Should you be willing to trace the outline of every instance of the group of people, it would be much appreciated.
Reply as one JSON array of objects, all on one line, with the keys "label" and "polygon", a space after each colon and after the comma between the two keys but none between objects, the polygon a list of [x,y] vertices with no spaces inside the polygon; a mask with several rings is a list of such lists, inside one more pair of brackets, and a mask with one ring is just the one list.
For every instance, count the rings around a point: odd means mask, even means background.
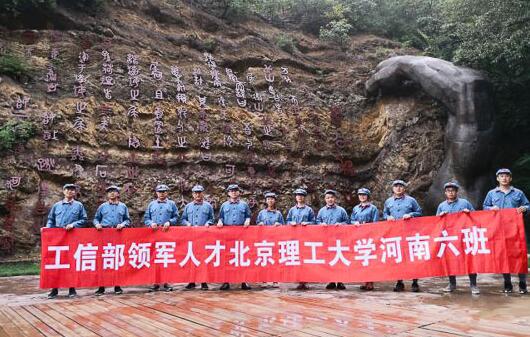
[{"label": "group of people", "polygon": [[[157,198],[149,203],[145,211],[144,220],[145,225],[154,229],[161,228],[165,230],[178,224],[189,226],[249,226],[251,222],[251,211],[249,205],[240,198],[241,191],[238,185],[232,184],[227,187],[228,200],[221,205],[217,222],[215,220],[213,206],[204,199],[204,188],[199,184],[192,188],[193,200],[185,206],[180,216],[175,202],[168,198],[169,187],[161,183],[155,189]],[[359,204],[355,206],[349,216],[344,208],[337,204],[337,192],[329,189],[324,192],[325,204],[316,215],[311,207],[305,201],[307,194],[306,190],[299,188],[294,191],[296,203],[288,212],[285,219],[276,206],[278,196],[271,192],[265,193],[266,208],[260,211],[256,220],[257,225],[274,226],[282,225],[343,224],[359,225],[380,221],[380,212],[371,201],[371,191],[365,187],[357,190]],[[59,227],[68,230],[84,227],[88,220],[87,213],[82,203],[74,199],[78,187],[72,183],[63,186],[64,199],[54,204],[49,213],[46,227],[52,228]],[[509,169],[499,169],[496,173],[498,186],[488,192],[483,204],[484,210],[496,210],[504,208],[516,208],[519,213],[527,212],[530,204],[524,193],[511,185],[513,175]],[[130,218],[127,206],[119,200],[120,188],[113,185],[106,189],[108,200],[99,206],[94,217],[93,224],[96,229],[109,228],[121,229],[130,225]],[[414,198],[406,193],[407,184],[402,180],[395,180],[392,184],[392,196],[385,201],[381,220],[391,221],[422,216],[422,209]],[[469,201],[458,197],[459,185],[455,182],[448,182],[443,186],[446,200],[439,204],[436,214],[440,216],[450,213],[475,211]],[[476,274],[469,274],[470,286],[472,294],[479,294]],[[519,293],[527,294],[526,274],[519,274]],[[504,274],[504,292],[511,293],[513,289],[510,274]],[[453,292],[456,288],[456,276],[450,276],[448,285],[442,291]],[[157,284],[150,288],[151,291],[165,290],[170,292],[173,288],[167,283],[161,286]],[[345,289],[345,285],[341,282],[327,284],[326,289]],[[402,280],[398,280],[394,287],[397,292],[405,290],[405,286]],[[411,289],[414,293],[419,291],[418,279],[413,279]],[[360,289],[365,290],[374,290],[373,282],[367,282]],[[47,297],[54,298],[58,295],[58,289],[52,289]],[[69,297],[77,296],[75,288],[69,288]],[[223,283],[219,290],[229,290],[230,283]],[[105,293],[105,287],[99,287],[95,294],[100,295]],[[252,289],[245,281],[240,287],[245,290]],[[114,290],[117,295],[123,292],[120,286],[115,286]],[[307,289],[306,283],[301,282],[296,289]],[[195,283],[190,283],[184,288],[191,289],[196,287]],[[202,282],[201,289],[208,289],[208,285]]]}]

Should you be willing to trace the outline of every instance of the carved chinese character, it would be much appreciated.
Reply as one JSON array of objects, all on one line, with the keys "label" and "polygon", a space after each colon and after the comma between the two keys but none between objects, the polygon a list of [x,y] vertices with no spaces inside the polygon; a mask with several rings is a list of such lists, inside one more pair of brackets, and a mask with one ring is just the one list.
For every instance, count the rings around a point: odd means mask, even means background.
[{"label": "carved chinese character", "polygon": [[355,169],[353,168],[353,164],[351,160],[347,160],[339,159],[340,161],[340,170],[341,174],[345,175],[350,177],[355,176]]},{"label": "carved chinese character", "polygon": [[129,179],[137,179],[139,176],[139,167],[137,166],[127,166],[126,174],[126,178]]},{"label": "carved chinese character", "polygon": [[274,77],[273,70],[271,65],[265,65],[264,67],[264,71],[265,79],[267,82],[272,83],[274,82]]},{"label": "carved chinese character", "polygon": [[245,148],[246,146],[247,150],[251,150],[249,149],[253,148],[253,143],[251,139],[250,138],[246,138],[245,144]]},{"label": "carved chinese character", "polygon": [[47,141],[58,140],[57,135],[58,131],[56,130],[43,130],[43,140]]},{"label": "carved chinese character", "polygon": [[156,134],[158,135],[155,135],[155,140],[154,144],[152,148],[156,150],[161,149],[164,147],[161,144],[161,142],[160,135]]},{"label": "carved chinese character", "polygon": [[193,69],[192,76],[193,74],[194,85],[199,88],[203,86],[203,81],[201,68],[195,67]]},{"label": "carved chinese character", "polygon": [[114,78],[111,76],[103,76],[101,80],[101,85],[106,86],[114,86]]},{"label": "carved chinese character", "polygon": [[107,170],[108,166],[106,165],[96,165],[95,172],[97,178],[106,178],[107,176]]},{"label": "carved chinese character", "polygon": [[78,117],[75,117],[73,125],[74,129],[79,132],[82,132],[87,129],[87,128],[86,124],[84,120],[81,116],[76,116]]},{"label": "carved chinese character", "polygon": [[153,98],[156,100],[163,100],[164,98],[163,91],[161,89],[157,89],[156,91],[155,89],[155,94]]},{"label": "carved chinese character", "polygon": [[103,116],[99,124],[98,125],[98,129],[105,134],[108,130],[108,127],[110,123],[110,117],[108,116]]},{"label": "carved chinese character", "polygon": [[201,119],[198,123],[198,132],[203,133],[208,133],[209,131],[208,123],[206,121],[202,120]]},{"label": "carved chinese character", "polygon": [[256,76],[252,73],[247,73],[246,78],[248,83],[251,85],[255,82],[256,78]]},{"label": "carved chinese character", "polygon": [[50,60],[57,60],[59,56],[60,52],[58,48],[52,48],[50,54]]},{"label": "carved chinese character", "polygon": [[224,97],[220,96],[217,101],[218,103],[218,105],[222,106],[220,107],[226,108],[226,102]]},{"label": "carved chinese character", "polygon": [[251,123],[244,123],[243,133],[248,136],[251,136],[253,131],[253,129]]},{"label": "carved chinese character", "polygon": [[139,113],[136,105],[130,105],[127,112],[127,116],[133,118],[138,118]]},{"label": "carved chinese character", "polygon": [[39,158],[36,163],[36,168],[37,166],[38,171],[53,171],[55,168],[56,163],[54,158]]},{"label": "carved chinese character", "polygon": [[235,165],[231,164],[226,164],[225,167],[225,174],[227,174],[229,176],[233,176],[235,173]]},{"label": "carved chinese character", "polygon": [[72,149],[71,154],[71,160],[74,161],[83,161],[85,157],[84,153],[79,145],[76,146],[76,147]]},{"label": "carved chinese character", "polygon": [[52,125],[55,119],[56,115],[56,114],[50,111],[46,111],[42,113],[42,122],[41,122],[43,126],[48,126]]},{"label": "carved chinese character", "polygon": [[136,136],[132,135],[128,137],[128,147],[136,149],[140,147],[140,141]]},{"label": "carved chinese character", "polygon": [[238,81],[237,77],[232,70],[233,69],[227,68],[225,68],[225,72],[230,81],[234,82]]},{"label": "carved chinese character", "polygon": [[162,80],[163,76],[162,72],[159,70],[158,66],[158,62],[154,62],[150,64],[150,69],[152,78],[158,81]]},{"label": "carved chinese character", "polygon": [[227,147],[231,147],[233,146],[235,142],[232,136],[230,135],[224,135],[223,141],[224,139],[224,145]]},{"label": "carved chinese character", "polygon": [[130,100],[133,101],[138,101],[138,96],[139,98],[140,93],[138,89],[131,89],[130,92]]},{"label": "carved chinese character", "polygon": [[281,77],[284,81],[284,82],[289,84],[293,82],[292,81],[288,75],[289,75],[288,68],[286,67],[281,67]]},{"label": "carved chinese character", "polygon": [[79,63],[87,63],[89,60],[89,55],[84,51],[83,51],[79,54],[78,59],[79,57]]},{"label": "carved chinese character", "polygon": [[177,148],[186,148],[188,147],[188,143],[187,138],[186,136],[177,136],[177,145],[176,143]]},{"label": "carved chinese character", "polygon": [[177,93],[175,97],[178,104],[179,103],[185,103],[183,104],[187,103],[187,95],[183,93]]},{"label": "carved chinese character", "polygon": [[58,84],[53,82],[51,83],[47,83],[46,86],[46,92],[49,93],[53,93],[57,92],[58,86]]},{"label": "carved chinese character", "polygon": [[14,176],[7,179],[6,178],[5,185],[8,190],[13,190],[17,188],[20,184],[21,180],[21,177],[19,176]]},{"label": "carved chinese character", "polygon": [[206,138],[201,139],[200,143],[200,147],[201,149],[210,150],[210,138],[208,137],[204,137]]},{"label": "carved chinese character", "polygon": [[75,163],[73,171],[73,175],[76,177],[82,177],[84,173],[84,168],[80,165]]},{"label": "carved chinese character", "polygon": [[179,120],[180,119],[187,119],[188,115],[187,114],[188,112],[186,108],[184,107],[177,107],[177,112]]},{"label": "carved chinese character", "polygon": [[31,99],[27,96],[18,96],[17,100],[15,103],[15,109],[18,110],[25,110],[30,100]]}]

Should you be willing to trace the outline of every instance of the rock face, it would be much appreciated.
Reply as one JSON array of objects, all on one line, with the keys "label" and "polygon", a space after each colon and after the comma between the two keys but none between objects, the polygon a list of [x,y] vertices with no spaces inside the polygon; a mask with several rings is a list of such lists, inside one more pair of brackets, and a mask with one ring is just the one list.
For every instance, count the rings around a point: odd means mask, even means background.
[{"label": "rock face", "polygon": [[[224,22],[185,4],[153,0],[146,2],[113,2],[104,15],[92,17],[60,8],[60,28],[31,32],[3,30],[0,37],[5,50],[24,59],[34,70],[34,78],[22,84],[4,76],[0,84],[0,124],[13,119],[18,97],[30,97],[25,118],[38,126],[38,134],[27,143],[1,154],[0,179],[5,183],[12,177],[21,177],[20,185],[14,188],[0,184],[0,254],[38,252],[39,230],[51,205],[60,198],[63,183],[74,182],[80,186],[79,200],[85,204],[91,221],[109,183],[123,187],[121,198],[129,207],[134,225],[140,226],[145,207],[151,199],[156,183],[166,183],[172,189],[170,195],[181,208],[191,197],[190,188],[197,182],[205,186],[207,195],[217,210],[226,197],[224,189],[229,183],[238,182],[244,191],[243,198],[251,203],[254,217],[262,206],[264,192],[271,190],[279,193],[278,207],[285,212],[294,204],[294,188],[305,187],[309,192],[308,200],[316,211],[323,205],[322,190],[332,187],[340,192],[340,203],[350,211],[356,203],[355,190],[363,186],[372,189],[374,202],[380,209],[390,193],[390,181],[399,178],[410,182],[409,192],[418,199],[428,215],[443,197],[438,184],[451,174],[468,178],[476,164],[459,158],[460,145],[453,141],[456,133],[466,143],[475,125],[484,131],[491,126],[490,119],[476,123],[481,107],[470,112],[460,107],[457,94],[452,105],[439,105],[443,100],[426,89],[381,96],[376,102],[367,97],[364,86],[377,64],[387,57],[415,53],[391,41],[367,35],[353,37],[349,51],[344,52],[302,33],[282,31],[257,19],[237,24]],[[139,100],[131,103],[127,54],[137,54],[141,80]],[[112,88],[112,99],[106,99],[102,87],[102,50],[110,53],[115,84]],[[86,97],[74,97],[75,74],[79,72],[79,56],[84,51],[90,56],[83,70],[88,77]],[[187,89],[188,102],[178,102],[175,78],[171,73],[171,66],[179,66]],[[236,83],[227,76],[226,68],[232,69],[238,81],[244,81],[248,106],[240,107],[236,100]],[[55,66],[60,86],[57,94],[46,93],[45,75],[50,64]],[[210,77],[210,68],[205,62],[205,50],[213,55],[223,83],[221,88],[214,87]],[[289,34],[295,42],[294,52],[287,53],[276,46],[275,41],[282,34]],[[76,129],[76,104],[86,104],[85,129]],[[379,71],[369,82],[370,94],[388,86]],[[454,81],[468,90],[470,101],[480,86],[476,83]],[[256,91],[264,95],[264,112],[254,109]],[[160,147],[155,146],[157,118],[163,122]],[[193,74],[196,67],[202,70],[203,86],[195,86]],[[266,65],[271,65],[275,79],[269,83],[263,74]],[[153,79],[151,65],[157,62],[163,79]],[[43,159],[53,159],[54,169],[38,169]],[[131,104],[137,105],[138,117],[131,117],[128,113]],[[51,62],[49,55],[54,48],[59,50],[59,59]],[[287,67],[291,84],[281,77],[282,67]],[[108,129],[100,128],[103,114],[109,117]],[[164,92],[164,100],[154,100],[156,88]],[[51,130],[57,130],[57,140],[45,140]],[[138,138],[139,147],[130,146],[129,136]],[[226,109],[217,104],[220,96],[226,97]],[[54,121],[45,125],[43,120],[53,112]],[[206,97],[206,108],[202,108],[197,96]],[[207,135],[210,139],[209,150],[202,143]],[[247,74],[254,74],[256,79],[251,85]],[[200,121],[207,121],[208,131],[201,127]],[[282,108],[281,112],[275,108],[278,97]],[[296,108],[290,96],[295,96],[298,103]],[[272,95],[269,86],[271,82],[276,95]],[[187,108],[185,117],[178,109]]]},{"label": "rock face", "polygon": [[[376,68],[376,72],[366,83],[366,88],[369,95],[385,94],[394,92],[404,85],[405,81],[411,81],[420,86],[423,91],[447,107],[449,114],[445,128],[445,158],[432,183],[429,196],[433,196],[443,188],[443,184],[449,180],[457,180],[462,186],[462,193],[468,197],[474,204],[478,204],[482,199],[486,183],[485,170],[489,168],[488,154],[492,149],[492,144],[494,133],[493,119],[494,115],[494,105],[491,84],[483,74],[475,70],[456,66],[450,62],[429,57],[413,56],[398,56],[383,61]],[[429,197],[425,200],[434,203],[436,198]]]}]

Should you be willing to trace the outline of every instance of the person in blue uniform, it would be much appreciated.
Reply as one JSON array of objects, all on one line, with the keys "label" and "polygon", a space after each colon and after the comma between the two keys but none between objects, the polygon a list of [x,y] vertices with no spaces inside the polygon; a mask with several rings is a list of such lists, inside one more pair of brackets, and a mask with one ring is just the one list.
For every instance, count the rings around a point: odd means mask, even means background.
[{"label": "person in blue uniform", "polygon": [[[350,219],[351,224],[358,226],[373,222],[379,221],[379,212],[376,206],[370,202],[371,196],[371,191],[366,188],[361,188],[357,190],[357,195],[360,203],[353,208]],[[362,290],[371,291],[375,288],[373,282],[364,282],[366,283],[359,288]]]},{"label": "person in blue uniform", "polygon": [[[336,205],[337,197],[337,191],[329,189],[324,192],[325,201],[326,205],[320,209],[317,215],[316,222],[317,224],[330,225],[343,225],[349,223],[349,218],[345,209],[340,206]],[[335,289],[342,290],[346,289],[345,286],[342,282],[330,282],[325,288],[329,290]]]},{"label": "person in blue uniform", "polygon": [[[174,201],[168,198],[169,188],[166,184],[160,184],[156,187],[155,191],[157,198],[149,203],[144,214],[144,225],[151,228],[154,230],[160,228],[165,231],[169,230],[169,226],[176,226],[179,218],[179,214],[178,209]],[[174,290],[168,283],[163,283],[163,290],[167,292]],[[155,284],[150,289],[150,291],[160,291],[160,284]]]},{"label": "person in blue uniform", "polygon": [[[529,201],[524,193],[511,185],[512,179],[512,174],[510,170],[506,168],[501,168],[496,173],[496,178],[499,186],[493,189],[488,192],[483,203],[483,210],[496,210],[508,208],[516,208],[518,213],[526,213],[530,205]],[[519,294],[527,294],[527,273],[517,275],[519,278]],[[504,282],[504,287],[503,292],[510,293],[513,291],[513,286],[511,280],[511,275],[508,273],[503,274]]]},{"label": "person in blue uniform", "polygon": [[[99,206],[96,212],[93,222],[95,228],[99,231],[105,228],[115,228],[120,230],[130,225],[130,218],[127,206],[123,203],[119,201],[119,195],[120,191],[119,187],[113,185],[106,188],[107,196],[107,201]],[[96,297],[105,294],[105,287],[101,286],[95,292]],[[122,288],[117,284],[114,288],[115,294],[122,294],[123,292]]]},{"label": "person in blue uniform", "polygon": [[[229,226],[242,226],[247,227],[250,225],[251,215],[251,211],[248,204],[240,199],[241,190],[237,184],[232,184],[227,187],[228,196],[228,200],[222,204],[219,213],[219,219],[217,225],[218,227]],[[249,290],[252,288],[246,282],[242,282],[240,287],[244,290]],[[230,289],[230,284],[225,281],[220,288],[220,290],[226,290]]]},{"label": "person in blue uniform", "polygon": [[[316,219],[314,212],[312,208],[306,204],[307,191],[303,188],[299,188],[294,191],[296,205],[291,208],[288,212],[286,220],[287,224],[292,225],[301,225],[303,226],[315,224]],[[307,282],[300,282],[296,288],[298,290],[308,290]]]},{"label": "person in blue uniform", "polygon": [[[468,200],[458,197],[458,193],[460,186],[455,182],[449,182],[444,185],[444,191],[446,200],[439,204],[436,215],[441,216],[448,214],[462,212],[468,213],[475,210],[474,208]],[[472,272],[469,277],[471,293],[475,295],[481,294],[477,284],[477,274]],[[449,278],[449,284],[441,291],[448,292],[454,292],[456,289],[456,277],[452,275]]]},{"label": "person in blue uniform", "polygon": [[[383,217],[386,221],[391,221],[403,219],[409,219],[414,217],[418,217],[422,215],[422,209],[414,198],[406,194],[406,183],[402,180],[395,180],[392,184],[392,189],[393,195],[384,202]],[[394,288],[394,291],[399,292],[403,291],[405,288],[403,280],[398,280]],[[419,292],[420,288],[419,289],[418,279],[413,279],[411,290],[414,292]]]},{"label": "person in blue uniform", "polygon": [[308,192],[304,189],[300,188],[294,191],[296,205],[291,208],[288,213],[286,220],[287,224],[294,225],[298,224],[303,225],[314,224],[316,219],[313,209],[307,205],[305,200]]},{"label": "person in blue uniform", "polygon": [[[49,211],[46,226],[46,228],[63,228],[67,231],[71,231],[75,228],[81,228],[87,223],[87,213],[85,208],[81,202],[74,200],[77,192],[77,185],[73,184],[65,184],[63,187],[63,192],[64,198],[60,201],[55,203]],[[58,297],[58,288],[53,288],[48,295],[49,300]],[[72,298],[78,295],[74,287],[70,287],[69,290],[68,297]]]},{"label": "person in blue uniform", "polygon": [[[212,205],[208,202],[204,200],[204,187],[201,185],[195,185],[192,189],[192,193],[193,201],[192,201],[186,205],[182,213],[181,220],[182,225],[189,226],[205,226],[207,227],[214,224],[214,211]],[[186,289],[190,290],[196,287],[196,283],[192,282],[187,284],[185,288]],[[208,284],[203,282],[201,285],[201,290],[208,290]]]},{"label": "person in blue uniform", "polygon": [[274,192],[265,193],[265,199],[267,206],[266,208],[260,211],[256,220],[257,225],[276,226],[284,224],[284,219],[282,213],[276,209],[276,204],[277,196]]}]

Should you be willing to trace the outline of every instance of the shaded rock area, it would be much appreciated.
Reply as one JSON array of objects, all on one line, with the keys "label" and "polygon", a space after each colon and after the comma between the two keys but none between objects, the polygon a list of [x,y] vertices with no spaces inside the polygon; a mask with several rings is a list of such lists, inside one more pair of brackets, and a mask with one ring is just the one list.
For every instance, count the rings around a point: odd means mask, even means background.
[{"label": "shaded rock area", "polygon": [[[453,172],[455,150],[448,149],[447,137],[454,113],[451,107],[437,102],[442,100],[417,86],[394,95],[384,95],[376,100],[366,96],[364,83],[373,75],[373,69],[387,57],[416,53],[397,43],[371,35],[354,36],[346,52],[297,31],[281,30],[257,19],[242,23],[228,23],[181,3],[176,5],[163,1],[129,3],[117,1],[109,5],[106,12],[93,17],[60,8],[61,22],[75,22],[77,26],[55,27],[30,31],[1,30],[1,43],[8,52],[24,59],[34,70],[34,77],[24,84],[3,76],[0,85],[0,120],[12,120],[17,97],[28,96],[27,118],[38,126],[37,135],[26,144],[2,154],[0,180],[21,176],[20,184],[15,190],[0,185],[0,235],[3,256],[38,251],[39,230],[51,205],[61,198],[61,186],[68,181],[80,185],[79,200],[85,203],[91,220],[108,184],[119,184],[123,189],[121,198],[129,207],[134,225],[140,226],[144,209],[151,198],[156,184],[165,183],[171,187],[171,196],[181,208],[191,197],[190,188],[197,183],[204,184],[207,196],[217,210],[226,197],[224,189],[229,183],[238,182],[243,189],[243,198],[251,203],[254,217],[263,205],[263,192],[271,190],[281,194],[277,204],[284,213],[294,204],[294,188],[305,187],[309,192],[308,202],[317,210],[323,205],[323,189],[334,188],[340,192],[339,202],[350,211],[357,201],[353,191],[362,186],[372,189],[374,203],[381,208],[390,191],[390,181],[399,178],[410,182],[409,190],[430,213],[434,202],[425,203],[429,197],[437,202],[444,198],[438,187],[442,171]],[[141,83],[137,119],[127,116],[130,99],[126,54],[138,54]],[[103,50],[107,50],[112,60],[115,83],[111,100],[105,99],[101,83]],[[90,56],[83,73],[88,75],[86,98],[74,97],[75,75],[78,71],[79,55],[84,51]],[[237,105],[235,85],[226,75],[225,68],[231,68],[239,81],[246,81],[250,72],[257,78],[252,84],[244,84],[248,107],[243,108]],[[177,103],[175,83],[170,70],[173,65],[181,69],[188,96],[187,104]],[[47,94],[44,77],[51,62],[55,65],[60,86],[56,94]],[[272,66],[275,92],[280,94],[282,112],[276,111],[263,70],[266,65]],[[212,53],[224,85],[220,88],[213,87],[204,52]],[[164,131],[161,135],[161,149],[155,149],[154,121],[157,107],[163,112]],[[76,102],[86,102],[86,131],[75,130]],[[290,54],[275,45],[278,34],[288,34],[297,46]],[[255,111],[253,95],[257,92],[264,93],[264,112]],[[200,67],[205,82],[202,87],[195,87],[192,74],[195,67]],[[52,158],[56,166],[51,170],[38,170],[38,160]],[[155,81],[150,74],[150,64],[157,62],[164,78]],[[103,104],[110,119],[107,132],[100,129]],[[57,141],[44,141],[45,130],[58,130]],[[48,111],[56,114],[52,125],[43,125],[43,117]],[[281,78],[281,67],[287,67],[291,84]],[[54,47],[60,51],[59,59],[52,62],[49,56]],[[228,108],[224,109],[216,103],[220,95],[226,98]],[[139,148],[130,147],[129,136],[138,137]],[[205,136],[210,136],[210,150],[200,146]],[[206,109],[201,109],[197,96],[207,97]],[[200,120],[207,120],[208,134],[199,129]],[[157,102],[153,97],[159,87],[165,98]],[[467,172],[465,163],[459,161],[457,172]],[[189,110],[184,119],[178,112],[180,106]],[[101,168],[106,165],[106,176],[101,176]],[[226,144],[226,136],[231,136],[232,143]],[[298,107],[290,99],[296,96]]]},{"label": "shaded rock area", "polygon": [[381,62],[376,68],[376,72],[366,83],[367,92],[371,95],[382,94],[393,94],[404,86],[411,85],[404,82],[410,81],[420,86],[421,90],[442,103],[449,110],[448,119],[445,128],[445,159],[430,188],[430,194],[426,201],[434,205],[438,200],[433,196],[443,188],[444,183],[450,180],[458,181],[462,187],[462,193],[467,195],[470,200],[476,204],[482,200],[484,191],[487,187],[489,180],[486,171],[490,166],[489,155],[493,149],[494,129],[494,109],[493,92],[491,84],[484,74],[472,69],[457,66],[450,62],[429,57],[413,56],[396,56]]}]

